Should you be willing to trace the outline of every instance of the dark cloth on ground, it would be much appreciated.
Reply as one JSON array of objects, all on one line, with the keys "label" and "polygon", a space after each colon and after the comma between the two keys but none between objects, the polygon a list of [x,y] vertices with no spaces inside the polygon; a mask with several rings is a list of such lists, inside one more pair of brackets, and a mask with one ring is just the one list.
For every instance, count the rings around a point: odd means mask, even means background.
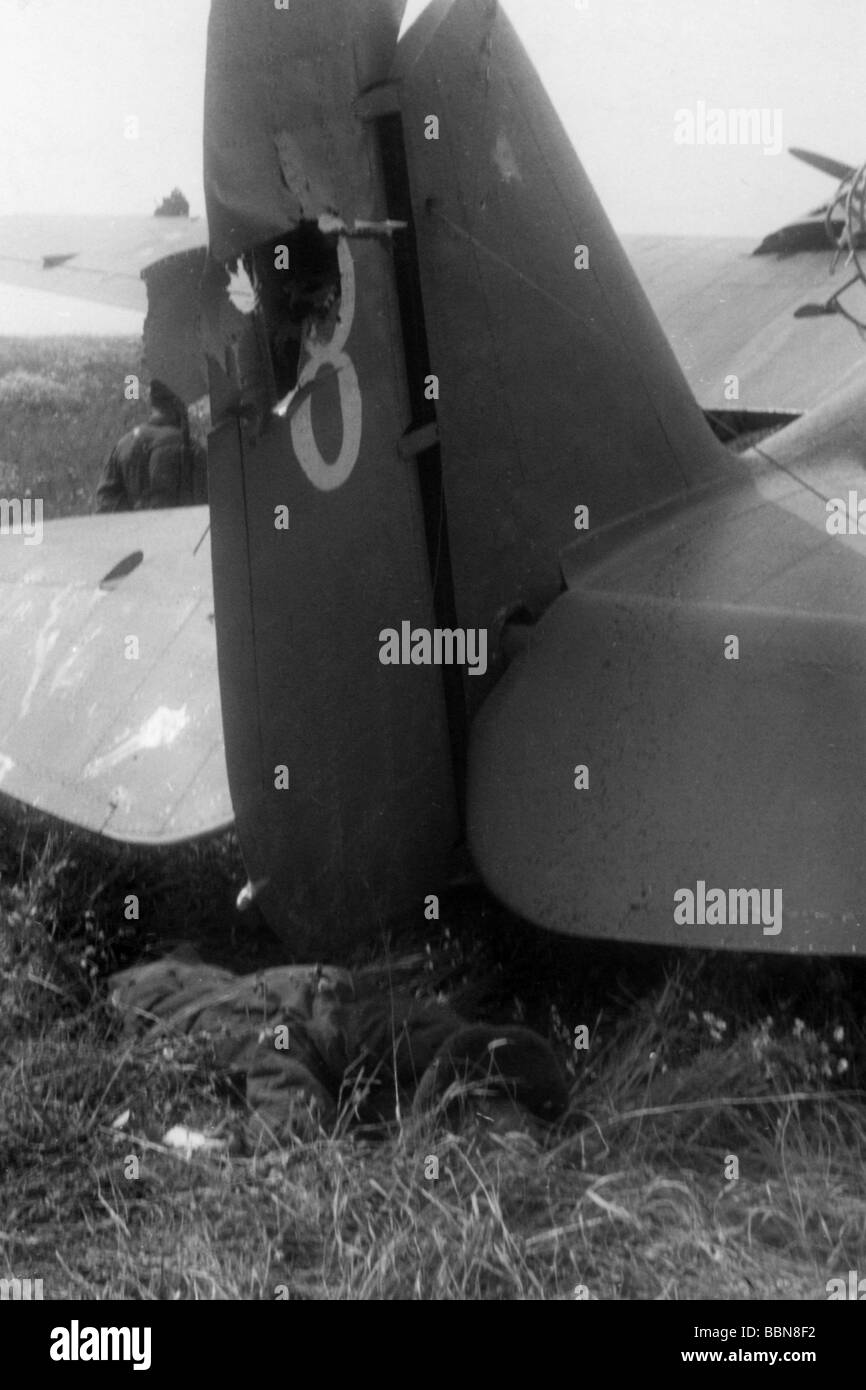
[{"label": "dark cloth on ground", "polygon": [[[379,1124],[413,1108],[416,1115],[434,1108],[454,1081],[465,1080],[544,1121],[556,1120],[567,1104],[567,1085],[549,1044],[528,1028],[468,1022],[446,1003],[413,997],[407,990],[383,991],[367,980],[335,967],[297,966],[271,968],[254,975],[238,976],[217,967],[171,957],[119,972],[111,978],[112,1003],[122,1016],[126,1030],[187,1035],[207,1033],[214,1044],[217,1067],[239,1080],[259,1133],[285,1143],[309,1121],[310,1105],[325,1128],[346,1108],[360,1124]],[[452,1120],[459,1100],[447,1106],[447,1119]]]}]

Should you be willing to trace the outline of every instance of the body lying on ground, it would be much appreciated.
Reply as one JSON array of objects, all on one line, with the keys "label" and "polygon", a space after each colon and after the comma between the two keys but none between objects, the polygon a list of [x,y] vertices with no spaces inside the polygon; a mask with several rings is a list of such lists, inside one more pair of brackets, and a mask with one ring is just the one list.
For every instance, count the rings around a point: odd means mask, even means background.
[{"label": "body lying on ground", "polygon": [[447,1004],[415,997],[407,990],[382,990],[369,979],[332,966],[282,966],[243,976],[197,961],[169,957],[119,972],[111,978],[112,1000],[129,1032],[207,1035],[213,1040],[218,1068],[239,1082],[249,1107],[254,1135],[279,1145],[309,1134],[310,1121],[327,1129],[347,1110],[358,1124],[380,1125],[411,1111],[415,1116],[439,1109],[449,1124],[466,1108],[458,1096],[466,1082],[477,1109],[515,1122],[508,1127],[532,1127],[532,1119],[550,1123],[564,1111],[568,1097],[566,1081],[549,1044],[529,1028],[469,1022]]}]

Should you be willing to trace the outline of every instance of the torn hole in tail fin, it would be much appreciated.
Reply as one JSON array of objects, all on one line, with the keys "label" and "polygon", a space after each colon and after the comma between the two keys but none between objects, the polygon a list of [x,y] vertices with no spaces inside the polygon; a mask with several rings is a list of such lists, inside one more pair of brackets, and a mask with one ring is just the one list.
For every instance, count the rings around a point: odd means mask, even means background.
[{"label": "torn hole in tail fin", "polygon": [[269,412],[285,417],[296,398],[306,333],[338,317],[341,300],[341,276],[338,250],[339,232],[322,230],[315,221],[304,219],[277,237],[249,248],[231,268],[212,261],[206,285],[206,300],[202,320],[207,355],[220,372],[211,381],[212,399],[216,391],[214,417],[238,416],[251,421],[258,432]]},{"label": "torn hole in tail fin", "polygon": [[277,412],[284,414],[297,387],[305,327],[310,323],[324,323],[339,310],[341,287],[337,232],[323,232],[315,221],[305,220],[273,242],[255,247],[245,258],[255,290],[257,312],[264,330],[274,383]]}]

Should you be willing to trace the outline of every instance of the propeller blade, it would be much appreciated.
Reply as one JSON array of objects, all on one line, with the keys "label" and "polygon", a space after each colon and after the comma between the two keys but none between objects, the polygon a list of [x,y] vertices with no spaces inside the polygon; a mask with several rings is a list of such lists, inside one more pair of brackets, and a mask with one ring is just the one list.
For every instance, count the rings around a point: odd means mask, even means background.
[{"label": "propeller blade", "polygon": [[850,177],[856,172],[856,166],[851,166],[825,156],[796,147],[790,147],[789,151],[794,157],[828,175],[841,181]]}]

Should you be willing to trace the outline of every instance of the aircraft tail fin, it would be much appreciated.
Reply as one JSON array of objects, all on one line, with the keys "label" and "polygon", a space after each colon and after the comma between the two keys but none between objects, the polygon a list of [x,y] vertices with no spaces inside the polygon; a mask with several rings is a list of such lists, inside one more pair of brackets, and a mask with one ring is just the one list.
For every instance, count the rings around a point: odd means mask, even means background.
[{"label": "aircraft tail fin", "polygon": [[501,606],[524,602],[537,611],[547,605],[559,588],[558,554],[574,538],[583,505],[590,533],[715,478],[726,457],[703,417],[675,356],[538,77],[501,7],[489,0],[436,0],[399,42],[393,76],[400,93],[431,359],[438,378],[438,413],[455,590],[461,623],[484,625]]},{"label": "aircraft tail fin", "polygon": [[[417,463],[400,449],[413,418],[403,356],[388,202],[375,122],[359,117],[355,101],[389,72],[397,41],[404,0],[330,0],[281,8],[213,0],[209,32],[205,156],[211,261],[202,309],[214,424],[208,458],[220,683],[229,779],[252,900],[298,952],[331,952],[440,890],[446,864],[459,832],[440,673],[390,659],[389,631],[432,625],[433,598]],[[229,282],[229,268],[240,256],[256,290],[255,307],[244,314]]]},{"label": "aircraft tail fin", "polygon": [[[486,655],[499,610],[522,602],[538,613],[561,589],[560,554],[575,537],[575,508],[588,507],[591,533],[707,479],[720,451],[527,59],[498,6],[476,0],[436,3],[398,40],[403,0],[335,0],[281,10],[213,1],[209,34],[205,150],[211,265],[202,311],[214,424],[209,450],[215,597],[228,772],[247,869],[263,913],[301,949],[354,934],[440,891],[460,837],[467,723],[498,674]],[[227,281],[238,256],[257,287],[255,310],[241,314]],[[320,310],[302,310],[319,287],[307,240],[329,251],[332,264]]]}]

